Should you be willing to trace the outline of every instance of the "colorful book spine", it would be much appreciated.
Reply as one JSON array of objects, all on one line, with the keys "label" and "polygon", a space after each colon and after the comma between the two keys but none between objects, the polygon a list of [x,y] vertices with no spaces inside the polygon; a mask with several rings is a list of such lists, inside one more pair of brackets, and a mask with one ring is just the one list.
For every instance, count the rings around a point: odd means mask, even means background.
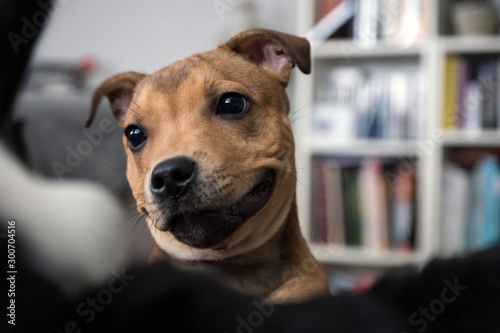
[{"label": "colorful book spine", "polygon": [[443,178],[443,202],[442,206],[443,212],[442,216],[443,224],[443,251],[447,254],[454,254],[466,251],[471,251],[495,245],[500,243],[500,165],[496,157],[486,156],[477,162],[475,166],[469,171],[463,168],[447,163],[444,169]]},{"label": "colorful book spine", "polygon": [[313,175],[313,238],[316,243],[329,244],[338,246],[359,247],[377,251],[383,251],[391,249],[402,251],[412,251],[414,246],[414,234],[416,218],[415,199],[416,187],[415,175],[413,171],[400,166],[397,159],[365,158],[319,157],[315,160],[315,171]]},{"label": "colorful book spine", "polygon": [[325,75],[325,88],[318,90],[317,95],[318,102],[313,113],[313,133],[318,138],[328,138],[334,140],[360,138],[393,139],[413,139],[421,136],[423,125],[423,109],[420,102],[422,93],[420,77],[413,69],[402,70],[372,69],[347,67],[343,68],[336,68]]},{"label": "colorful book spine", "polygon": [[498,56],[480,55],[473,55],[461,56],[451,55],[446,58],[445,69],[445,78],[443,112],[443,128],[446,130],[461,130],[471,132],[476,132],[482,130],[495,130],[500,128],[500,89],[497,83],[500,78],[500,60]]},{"label": "colorful book spine", "polygon": [[339,164],[334,161],[329,161],[323,164],[323,174],[325,193],[325,201],[327,238],[327,242],[331,244],[341,245],[345,245],[346,241],[345,232],[344,206],[342,192],[342,183],[341,168]]},{"label": "colorful book spine", "polygon": [[442,226],[441,231],[442,237],[442,252],[448,255],[455,255],[463,252],[465,248],[467,217],[467,211],[468,203],[471,199],[469,194],[471,184],[470,177],[467,171],[450,163],[446,163],[443,169],[443,189],[442,212]]},{"label": "colorful book spine", "polygon": [[443,116],[443,128],[447,130],[455,129],[457,126],[457,91],[458,87],[457,80],[457,72],[459,61],[457,57],[453,55],[446,57],[445,68],[445,86],[444,93]]},{"label": "colorful book spine", "polygon": [[391,231],[391,243],[394,248],[407,251],[412,249],[411,241],[411,236],[413,223],[414,209],[414,193],[415,177],[414,173],[409,170],[401,168],[398,168],[393,186],[393,201],[392,208]]},{"label": "colorful book spine", "polygon": [[482,161],[480,168],[482,169],[483,175],[484,202],[482,204],[484,210],[483,221],[479,221],[482,225],[480,233],[480,243],[481,247],[488,247],[497,244],[500,240],[500,166],[494,157],[488,157]]},{"label": "colorful book spine", "polygon": [[385,201],[385,189],[381,164],[378,158],[369,158],[361,162],[359,174],[358,190],[360,194],[362,225],[362,242],[365,247],[374,250],[385,250],[389,248],[388,235],[388,228],[387,215]]}]

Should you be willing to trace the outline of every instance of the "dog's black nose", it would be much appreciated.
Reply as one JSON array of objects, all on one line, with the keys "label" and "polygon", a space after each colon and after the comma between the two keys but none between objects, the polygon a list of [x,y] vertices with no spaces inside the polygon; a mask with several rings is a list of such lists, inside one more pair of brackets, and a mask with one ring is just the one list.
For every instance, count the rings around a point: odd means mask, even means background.
[{"label": "dog's black nose", "polygon": [[196,168],[196,163],[192,160],[186,157],[176,157],[162,162],[156,166],[152,173],[151,184],[151,190],[154,195],[170,198],[178,199],[189,187],[193,182],[195,178]]}]

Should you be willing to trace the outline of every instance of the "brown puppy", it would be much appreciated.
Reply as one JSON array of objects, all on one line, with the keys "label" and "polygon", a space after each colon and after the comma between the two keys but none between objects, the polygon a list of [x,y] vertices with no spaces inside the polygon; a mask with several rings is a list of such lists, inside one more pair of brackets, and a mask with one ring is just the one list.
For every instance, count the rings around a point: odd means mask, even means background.
[{"label": "brown puppy", "polygon": [[123,141],[128,159],[127,176],[139,209],[143,213],[156,244],[151,258],[167,257],[175,264],[215,275],[223,284],[239,291],[275,301],[297,301],[328,294],[328,285],[325,273],[311,254],[299,228],[295,198],[296,179],[293,136],[288,117],[289,103],[285,90],[289,80],[291,70],[296,64],[303,73],[310,73],[310,53],[308,40],[291,35],[267,30],[249,30],[238,35],[216,49],[181,60],[150,75],[128,72],[111,77],[96,90],[86,126],[91,124],[102,97],[107,96],[119,125],[125,129]]}]

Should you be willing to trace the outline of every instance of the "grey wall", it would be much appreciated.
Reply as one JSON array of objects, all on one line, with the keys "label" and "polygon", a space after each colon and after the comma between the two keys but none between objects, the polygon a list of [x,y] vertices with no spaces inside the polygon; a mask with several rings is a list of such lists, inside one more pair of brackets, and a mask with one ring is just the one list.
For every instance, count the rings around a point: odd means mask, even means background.
[{"label": "grey wall", "polygon": [[168,0],[58,0],[56,9],[41,41],[35,60],[54,60],[77,61],[86,55],[93,55],[101,65],[94,80],[99,80],[111,74],[129,70],[151,72],[194,53],[210,49],[242,30],[251,27],[261,27],[296,33],[297,0],[250,0],[254,7],[256,20],[249,20],[244,16],[249,10],[247,0],[190,0],[176,1]]}]

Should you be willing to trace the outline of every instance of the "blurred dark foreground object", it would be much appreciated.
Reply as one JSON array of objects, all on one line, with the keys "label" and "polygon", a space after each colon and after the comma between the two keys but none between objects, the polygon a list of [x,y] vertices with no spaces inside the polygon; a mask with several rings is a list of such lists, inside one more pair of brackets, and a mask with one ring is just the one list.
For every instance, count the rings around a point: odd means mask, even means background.
[{"label": "blurred dark foreground object", "polygon": [[[385,277],[366,293],[355,296],[336,296],[293,305],[275,305],[229,291],[205,277],[175,270],[167,265],[142,266],[128,269],[117,267],[110,270],[108,278],[98,285],[76,295],[63,292],[61,286],[46,278],[29,263],[29,244],[22,234],[16,240],[18,271],[14,286],[8,274],[2,280],[2,295],[7,294],[10,287],[15,289],[15,325],[8,324],[11,316],[1,315],[0,332],[147,332],[160,330],[170,332],[342,332],[500,332],[500,247],[473,254],[466,258],[434,261],[420,272],[397,277]],[[2,44],[0,67],[0,112],[4,121],[11,107],[39,30],[33,33],[23,35],[24,18],[33,19],[34,15],[49,7],[50,1],[9,0],[0,2],[0,17]],[[1,237],[7,234],[7,224],[2,219],[0,226]],[[6,240],[4,236],[0,240],[1,253],[7,253]],[[22,37],[17,44],[12,44],[12,33]],[[11,315],[10,304],[2,303],[2,309]],[[55,232],[53,242],[58,245],[60,235]]]},{"label": "blurred dark foreground object", "polygon": [[500,246],[461,259],[437,260],[429,264],[420,272],[397,277],[387,277],[380,280],[369,292],[355,296],[336,296],[293,305],[275,305],[229,291],[202,276],[179,271],[165,265],[142,266],[128,269],[117,268],[112,271],[107,281],[83,294],[73,297],[65,296],[56,286],[49,284],[26,267],[19,276],[16,327],[18,332],[149,332],[161,330],[168,332],[305,332],[347,332],[351,333],[384,332],[500,332]]}]

